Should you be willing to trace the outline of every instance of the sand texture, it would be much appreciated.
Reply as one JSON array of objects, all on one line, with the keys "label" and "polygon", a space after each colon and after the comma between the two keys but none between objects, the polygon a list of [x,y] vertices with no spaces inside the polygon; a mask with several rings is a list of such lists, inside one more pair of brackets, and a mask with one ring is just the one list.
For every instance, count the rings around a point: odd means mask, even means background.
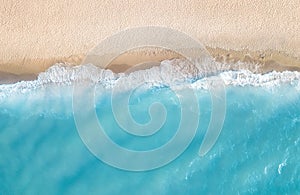
[{"label": "sand texture", "polygon": [[206,46],[213,56],[221,60],[254,60],[266,63],[274,62],[272,66],[281,65],[291,67],[299,66],[300,58],[300,0],[269,0],[265,1],[257,0],[232,0],[214,1],[206,0],[201,1],[191,0],[159,0],[155,1],[141,0],[130,1],[114,0],[42,0],[23,1],[17,0],[1,0],[0,5],[0,71],[11,72],[18,74],[27,73],[37,73],[43,71],[56,62],[67,62],[73,64],[79,64],[90,49],[94,47],[104,38],[124,29],[137,26],[156,25],[170,27],[187,33],[196,38]]}]

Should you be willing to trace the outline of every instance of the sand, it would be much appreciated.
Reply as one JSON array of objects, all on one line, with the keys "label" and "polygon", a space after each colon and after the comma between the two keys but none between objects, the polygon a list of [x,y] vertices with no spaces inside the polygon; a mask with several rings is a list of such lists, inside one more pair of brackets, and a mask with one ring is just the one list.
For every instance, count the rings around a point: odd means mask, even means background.
[{"label": "sand", "polygon": [[20,81],[26,81],[33,80],[37,79],[37,75],[33,74],[24,74],[18,75],[10,73],[4,72],[0,72],[0,84],[7,84],[16,83]]},{"label": "sand", "polygon": [[[43,1],[37,0],[27,1],[11,0],[0,2],[0,71],[20,74],[39,73],[57,62],[67,62],[73,65],[80,64],[88,52],[106,37],[126,28],[151,25],[165,26],[185,32],[202,42],[217,60],[236,61],[252,61],[262,63],[267,70],[276,69],[297,69],[300,65],[300,0],[286,0],[282,1],[272,0],[263,1],[257,0],[233,0],[213,1],[205,0],[201,1],[191,0],[162,0],[152,1],[142,0],[128,1],[112,0],[108,1],[100,0],[47,0]],[[117,63],[130,65],[131,57]],[[165,58],[165,52],[153,57],[157,59]]]}]

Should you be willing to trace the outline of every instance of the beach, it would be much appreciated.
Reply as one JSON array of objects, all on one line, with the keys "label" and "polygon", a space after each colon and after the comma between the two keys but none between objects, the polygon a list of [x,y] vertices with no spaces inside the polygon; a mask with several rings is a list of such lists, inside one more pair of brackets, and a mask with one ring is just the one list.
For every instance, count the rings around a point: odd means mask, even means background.
[{"label": "beach", "polygon": [[300,0],[182,0],[34,0],[30,1],[12,0],[3,0],[0,5],[0,194],[122,194],[126,195],[153,194],[300,194],[300,17]]},{"label": "beach", "polygon": [[[0,71],[17,74],[37,74],[44,71],[53,64],[60,62],[64,62],[70,65],[77,65],[81,63],[89,51],[107,37],[125,29],[141,26],[162,26],[185,32],[202,43],[217,61],[248,61],[263,64],[265,71],[278,70],[298,70],[300,66],[300,0],[284,1],[242,1],[238,0],[212,1],[196,1],[192,0],[184,1],[165,1],[161,0],[153,2],[145,1],[97,1],[93,0],[81,1],[63,1],[55,0],[23,2],[13,0],[4,2],[0,7],[0,36]],[[168,59],[170,56],[163,52],[150,56],[155,60]],[[131,64],[133,54],[128,57],[124,57],[116,64]],[[150,52],[146,51],[137,55],[148,56]],[[115,71],[123,71],[122,68]]]}]

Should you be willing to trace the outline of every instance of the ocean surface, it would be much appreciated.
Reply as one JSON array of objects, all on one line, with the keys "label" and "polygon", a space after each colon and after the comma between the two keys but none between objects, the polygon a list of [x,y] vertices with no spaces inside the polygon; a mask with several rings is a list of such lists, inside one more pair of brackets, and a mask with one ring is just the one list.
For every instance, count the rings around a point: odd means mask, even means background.
[{"label": "ocean surface", "polygon": [[[126,74],[115,74],[107,70],[103,70],[90,65],[86,65],[72,68],[61,65],[56,65],[40,75],[37,80],[4,85],[0,85],[0,194],[300,194],[300,72],[272,72],[262,75],[245,70],[220,72],[214,75],[224,82],[226,98],[224,123],[220,134],[212,148],[203,157],[198,154],[211,119],[212,105],[211,93],[207,86],[208,76],[173,74],[166,61],[162,66]],[[94,109],[105,132],[115,143],[130,150],[145,151],[160,147],[175,135],[181,120],[181,104],[174,88],[188,88],[194,92],[197,101],[196,105],[191,106],[190,111],[199,109],[197,130],[195,136],[185,150],[176,159],[161,167],[145,171],[129,171],[114,167],[102,161],[93,154],[81,138],[74,115],[74,97],[84,105],[89,101],[87,93],[74,93],[74,86],[83,90],[93,85],[94,93]],[[122,130],[113,112],[113,101],[121,101],[127,91],[130,91],[130,97],[126,105],[136,123],[145,124],[151,119],[148,110],[152,102],[158,102],[165,107],[166,115],[163,124],[154,135],[141,137],[132,135]],[[138,87],[133,84],[135,80],[142,81]],[[124,82],[118,82],[121,78],[125,79]],[[117,85],[122,86],[115,90]],[[116,98],[112,101],[112,95]]]}]

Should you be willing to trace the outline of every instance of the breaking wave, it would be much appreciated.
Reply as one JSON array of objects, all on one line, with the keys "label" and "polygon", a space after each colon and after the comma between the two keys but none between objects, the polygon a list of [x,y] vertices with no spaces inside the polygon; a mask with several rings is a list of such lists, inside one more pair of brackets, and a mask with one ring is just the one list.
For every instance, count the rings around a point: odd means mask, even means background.
[{"label": "breaking wave", "polygon": [[103,85],[107,88],[112,88],[119,78],[125,79],[129,82],[123,87],[130,87],[130,83],[136,80],[142,80],[146,83],[154,85],[165,85],[169,86],[174,85],[178,85],[193,84],[190,86],[197,88],[205,88],[205,82],[208,77],[213,76],[217,76],[223,80],[226,85],[241,86],[271,87],[283,84],[299,85],[300,76],[300,72],[295,71],[271,72],[265,74],[253,73],[257,70],[259,65],[240,62],[234,63],[221,63],[213,61],[208,66],[197,68],[191,66],[187,60],[179,60],[166,60],[161,62],[160,66],[156,66],[149,69],[126,73],[120,73],[116,74],[109,70],[102,69],[91,64],[76,66],[68,66],[64,64],[56,64],[38,75],[38,79],[33,81],[23,81],[13,84],[0,85],[0,94],[6,91],[15,92],[23,92],[27,90],[38,88],[46,85],[55,83],[59,85],[71,85],[75,82],[84,82],[84,81],[96,83]]}]

